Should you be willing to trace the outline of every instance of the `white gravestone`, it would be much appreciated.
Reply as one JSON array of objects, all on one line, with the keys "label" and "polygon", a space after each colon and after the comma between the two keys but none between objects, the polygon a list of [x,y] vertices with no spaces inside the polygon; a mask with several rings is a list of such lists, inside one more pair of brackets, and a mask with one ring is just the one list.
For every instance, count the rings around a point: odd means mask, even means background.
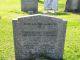
[{"label": "white gravestone", "polygon": [[56,0],[45,0],[44,2],[44,6],[45,10],[58,10],[58,1]]}]

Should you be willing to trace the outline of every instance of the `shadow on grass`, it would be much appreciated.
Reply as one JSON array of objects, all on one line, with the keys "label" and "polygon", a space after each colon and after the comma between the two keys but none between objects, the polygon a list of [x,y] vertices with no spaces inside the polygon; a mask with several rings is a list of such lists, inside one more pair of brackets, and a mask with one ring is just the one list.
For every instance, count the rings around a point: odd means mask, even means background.
[{"label": "shadow on grass", "polygon": [[58,12],[58,13],[54,15],[69,15],[69,13],[65,12]]},{"label": "shadow on grass", "polygon": [[69,13],[65,12],[57,12],[55,13],[49,13],[47,14],[54,15],[69,15]]},{"label": "shadow on grass", "polygon": [[78,13],[71,12],[74,14],[80,15],[80,12]]},{"label": "shadow on grass", "polygon": [[42,14],[51,15],[56,15],[54,16],[61,15],[69,15],[69,13],[65,12],[55,12],[57,13],[47,12],[49,13],[38,12],[38,14]]},{"label": "shadow on grass", "polygon": [[8,11],[11,13],[22,14],[24,14],[28,12],[19,11],[13,10],[15,11]]},{"label": "shadow on grass", "polygon": [[[67,12],[60,12],[52,13],[50,12],[45,14],[56,15],[69,15],[69,13]],[[39,11],[38,14],[44,14],[44,13]]]},{"label": "shadow on grass", "polygon": [[43,14],[43,12],[38,11],[38,14]]},{"label": "shadow on grass", "polygon": [[41,1],[39,0],[39,3],[44,4],[44,1]]},{"label": "shadow on grass", "polygon": [[1,20],[1,15],[0,18]]}]

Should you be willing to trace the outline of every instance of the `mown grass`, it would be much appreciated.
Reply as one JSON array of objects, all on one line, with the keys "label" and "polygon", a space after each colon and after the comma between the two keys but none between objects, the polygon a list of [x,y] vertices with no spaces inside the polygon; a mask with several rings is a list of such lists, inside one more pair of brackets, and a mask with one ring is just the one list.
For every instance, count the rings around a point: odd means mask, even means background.
[{"label": "mown grass", "polygon": [[[13,33],[12,22],[13,18],[15,18],[19,16],[28,15],[30,14],[23,12],[21,12],[20,7],[20,0],[0,0],[0,18],[1,16],[0,21],[0,60],[12,60],[16,59],[14,57],[14,48]],[[66,39],[65,43],[64,52],[64,57],[63,55],[64,60],[80,60],[80,14],[72,13],[67,13],[63,12],[64,10],[66,1],[64,0],[59,0],[59,8],[57,12],[59,13],[56,15],[51,15],[49,16],[53,16],[64,19],[68,21],[67,28],[66,37],[65,41]],[[44,4],[43,0],[40,0],[39,5],[39,13],[43,14],[44,10],[44,7],[43,2]]]}]

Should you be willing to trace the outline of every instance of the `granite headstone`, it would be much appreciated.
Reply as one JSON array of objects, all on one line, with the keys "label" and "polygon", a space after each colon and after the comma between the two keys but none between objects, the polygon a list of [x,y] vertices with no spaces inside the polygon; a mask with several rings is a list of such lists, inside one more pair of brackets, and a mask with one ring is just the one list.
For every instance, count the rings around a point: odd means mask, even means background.
[{"label": "granite headstone", "polygon": [[37,13],[38,11],[38,0],[21,0],[21,10],[25,12],[33,13]]},{"label": "granite headstone", "polygon": [[40,15],[38,14],[36,15],[32,15],[18,18],[18,19],[13,20],[13,26],[14,38],[15,52],[15,56],[16,60],[36,60],[41,58],[39,57],[44,57],[45,59],[52,60],[50,59],[54,60],[52,59],[57,60],[62,60],[63,56],[64,47],[65,39],[66,29],[67,21],[65,21],[61,19],[57,18],[44,15]]},{"label": "granite headstone", "polygon": [[66,5],[65,11],[68,12],[80,12],[80,0],[67,0]]}]

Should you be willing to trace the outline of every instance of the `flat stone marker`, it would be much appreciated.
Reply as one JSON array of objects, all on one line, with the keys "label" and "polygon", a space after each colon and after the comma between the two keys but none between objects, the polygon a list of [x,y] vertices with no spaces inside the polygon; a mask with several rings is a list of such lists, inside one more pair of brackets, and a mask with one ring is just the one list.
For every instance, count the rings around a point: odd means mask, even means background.
[{"label": "flat stone marker", "polygon": [[57,18],[44,15],[39,15],[39,14],[37,15],[32,15],[18,18],[14,20],[13,21],[13,26],[14,38],[15,52],[15,56],[16,60],[40,60],[40,59],[42,60],[41,57],[44,57],[45,60],[52,60],[50,59],[54,60],[52,59],[57,60],[62,60],[63,56],[64,44],[65,40],[66,28],[67,22],[61,19]]},{"label": "flat stone marker", "polygon": [[38,0],[21,0],[21,10],[25,12],[33,13],[37,13],[38,11]]}]

